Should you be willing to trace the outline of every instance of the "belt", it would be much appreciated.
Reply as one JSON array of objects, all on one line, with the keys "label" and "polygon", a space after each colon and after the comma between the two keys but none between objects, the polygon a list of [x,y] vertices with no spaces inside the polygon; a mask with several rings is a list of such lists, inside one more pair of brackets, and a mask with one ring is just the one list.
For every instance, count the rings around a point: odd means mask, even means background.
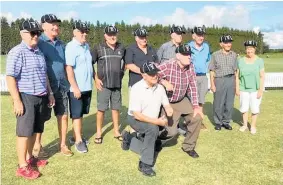
[{"label": "belt", "polygon": [[206,73],[197,73],[196,76],[206,76]]},{"label": "belt", "polygon": [[228,75],[216,77],[217,78],[230,77],[234,76],[234,74],[228,74]]}]

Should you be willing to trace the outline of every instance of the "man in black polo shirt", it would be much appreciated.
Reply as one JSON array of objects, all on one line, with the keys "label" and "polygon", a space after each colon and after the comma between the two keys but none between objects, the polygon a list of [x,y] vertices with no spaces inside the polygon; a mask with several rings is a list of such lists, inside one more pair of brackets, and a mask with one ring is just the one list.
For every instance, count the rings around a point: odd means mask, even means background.
[{"label": "man in black polo shirt", "polygon": [[158,59],[156,51],[151,46],[147,44],[147,35],[148,35],[146,30],[142,28],[139,28],[134,31],[135,41],[137,42],[131,45],[126,49],[126,53],[125,58],[126,68],[129,69],[129,82],[128,84],[130,89],[136,82],[141,81],[142,77],[140,71],[140,69],[144,63],[148,61],[152,62],[152,61],[157,63]]},{"label": "man in black polo shirt", "polygon": [[108,109],[110,101],[110,107],[112,110],[112,116],[114,128],[114,138],[115,138],[121,141],[122,139],[121,135],[119,131],[119,111],[121,107],[121,90],[122,80],[124,73],[124,60],[125,49],[123,45],[117,41],[117,37],[118,29],[114,26],[107,26],[104,31],[104,35],[105,41],[95,46],[92,52],[93,63],[97,63],[97,72],[95,76],[95,80],[96,88],[98,89],[97,94],[97,133],[96,137],[94,141],[97,145],[102,143],[102,127],[104,119],[104,113]]}]

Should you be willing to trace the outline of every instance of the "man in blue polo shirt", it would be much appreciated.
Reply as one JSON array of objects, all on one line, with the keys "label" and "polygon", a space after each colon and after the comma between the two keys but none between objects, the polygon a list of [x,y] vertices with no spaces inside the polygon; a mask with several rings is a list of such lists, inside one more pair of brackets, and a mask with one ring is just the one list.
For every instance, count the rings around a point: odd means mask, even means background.
[{"label": "man in blue polo shirt", "polygon": [[42,133],[44,129],[44,125],[45,121],[49,120],[51,111],[50,107],[54,107],[55,103],[54,98],[49,83],[46,72],[47,72],[45,60],[43,54],[37,46],[38,38],[41,33],[41,29],[38,23],[31,19],[25,21],[20,24],[20,34],[22,39],[21,43],[10,50],[7,57],[6,74],[6,78],[9,91],[13,100],[14,113],[15,113],[17,121],[16,129],[17,141],[18,167],[15,175],[30,179],[35,179],[39,177],[40,173],[37,169],[32,168],[31,166],[36,167],[44,166],[47,164],[47,160],[40,160],[32,155],[35,139],[37,133]]},{"label": "man in blue polo shirt", "polygon": [[[205,37],[205,28],[204,26],[202,27],[194,27],[192,31],[192,35],[193,41],[192,41],[188,43],[192,50],[192,61],[194,65],[196,74],[197,85],[198,93],[199,105],[202,111],[203,108],[203,104],[205,103],[205,98],[206,94],[208,91],[208,79],[206,75],[206,74],[208,70],[208,64],[210,60],[210,48],[207,42],[204,41]],[[206,129],[205,125],[202,122],[202,129]]]},{"label": "man in blue polo shirt", "polygon": [[92,58],[89,46],[86,42],[86,37],[89,32],[89,28],[86,23],[79,22],[75,22],[73,26],[73,33],[74,37],[66,46],[65,52],[66,62],[66,69],[68,80],[70,84],[69,100],[70,108],[70,116],[73,122],[73,127],[75,139],[75,147],[78,152],[82,153],[86,153],[88,150],[85,142],[82,138],[82,122],[83,114],[88,114],[89,112],[92,93],[94,75],[93,71]]},{"label": "man in blue polo shirt", "polygon": [[[58,125],[58,129],[60,140],[59,144],[61,153],[66,156],[72,156],[73,154],[68,148],[66,144],[66,138],[68,127],[68,98],[67,93],[69,90],[69,84],[67,80],[65,69],[65,46],[63,42],[57,38],[60,32],[59,25],[60,21],[55,15],[51,14],[46,14],[41,17],[41,21],[44,32],[39,38],[38,46],[44,55],[47,67],[47,72],[51,87],[56,101],[56,105],[54,107],[54,112],[57,119]],[[34,150],[34,153],[38,153],[38,157],[44,157],[45,151],[41,152],[42,150],[41,143],[40,141],[42,136],[38,135]]]}]

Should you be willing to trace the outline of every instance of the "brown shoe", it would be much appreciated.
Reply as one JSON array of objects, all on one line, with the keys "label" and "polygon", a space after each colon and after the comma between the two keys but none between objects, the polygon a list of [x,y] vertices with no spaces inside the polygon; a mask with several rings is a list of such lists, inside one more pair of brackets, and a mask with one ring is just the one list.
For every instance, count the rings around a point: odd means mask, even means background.
[{"label": "brown shoe", "polygon": [[45,151],[41,145],[40,148],[34,148],[33,151],[33,156],[36,156],[34,157],[44,159],[49,157],[49,156],[48,152]]},{"label": "brown shoe", "polygon": [[61,154],[62,154],[69,157],[73,156],[74,153],[70,150],[69,149],[66,145],[64,146],[62,146],[61,149]]},{"label": "brown shoe", "polygon": [[202,123],[201,126],[201,130],[208,130],[206,126]]}]

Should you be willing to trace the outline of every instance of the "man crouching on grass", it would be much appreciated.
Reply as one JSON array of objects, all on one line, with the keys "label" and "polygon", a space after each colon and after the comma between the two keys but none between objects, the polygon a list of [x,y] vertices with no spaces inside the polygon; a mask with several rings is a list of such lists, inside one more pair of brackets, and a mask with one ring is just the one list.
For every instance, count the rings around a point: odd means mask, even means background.
[{"label": "man crouching on grass", "polygon": [[[131,127],[136,131],[141,134],[145,134],[143,141],[138,140],[140,143],[138,144],[141,157],[138,168],[144,175],[149,176],[155,176],[155,172],[152,168],[154,164],[154,160],[155,146],[157,138],[159,134],[159,126],[163,126],[167,125],[167,119],[165,116],[158,118],[161,106],[163,106],[168,116],[172,116],[173,110],[170,105],[165,90],[162,86],[158,84],[158,75],[157,77],[158,70],[154,64],[154,63],[147,62],[142,65],[141,72],[143,79],[138,82],[132,86],[130,94],[128,116],[128,121]],[[123,136],[122,149],[127,150],[129,149],[133,138],[129,132],[123,131],[122,136]]]},{"label": "man crouching on grass", "polygon": [[16,173],[17,176],[21,176],[27,179],[35,179],[40,176],[40,172],[30,167],[32,166],[37,167],[42,167],[47,164],[47,160],[40,160],[32,156],[32,152],[37,132],[38,133],[42,133],[44,129],[44,122],[50,119],[51,113],[50,107],[52,107],[56,104],[53,95],[49,94],[51,90],[47,76],[47,70],[44,55],[37,47],[38,41],[41,31],[39,24],[31,19],[32,20],[27,20],[20,24],[20,33],[22,40],[20,44],[16,46],[8,53],[6,71],[8,88],[13,100],[14,110],[17,120],[16,130],[17,138],[18,167]]}]

